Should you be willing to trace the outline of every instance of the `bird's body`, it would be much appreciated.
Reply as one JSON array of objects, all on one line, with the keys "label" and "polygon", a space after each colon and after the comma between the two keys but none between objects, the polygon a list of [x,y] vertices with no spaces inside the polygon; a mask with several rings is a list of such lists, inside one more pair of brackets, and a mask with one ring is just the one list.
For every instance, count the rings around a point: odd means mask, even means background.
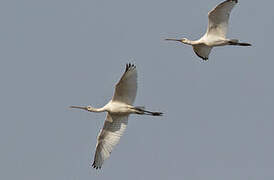
[{"label": "bird's body", "polygon": [[92,112],[107,112],[107,116],[103,128],[98,135],[97,140],[96,150],[94,160],[92,166],[97,169],[101,167],[105,159],[109,157],[111,152],[114,147],[119,141],[120,138],[125,130],[128,123],[128,116],[131,114],[137,114],[157,116],[161,116],[163,114],[160,112],[154,112],[143,110],[145,109],[141,107],[137,107],[133,106],[137,91],[137,71],[135,66],[131,64],[127,64],[125,72],[116,86],[114,96],[106,105],[101,108],[96,108],[89,106],[71,106],[71,108],[76,108],[86,110]]},{"label": "bird's body", "polygon": [[213,47],[229,45],[246,46],[251,46],[251,44],[247,43],[241,43],[236,39],[227,39],[226,36],[228,28],[228,25],[230,13],[233,8],[238,2],[238,0],[226,0],[218,5],[214,8],[208,13],[208,25],[206,33],[198,40],[194,41],[189,40],[185,38],[181,39],[165,39],[168,40],[177,41],[181,42],[185,44],[192,45],[193,49],[197,56],[198,56],[204,60],[207,60],[211,51]]},{"label": "bird's body", "polygon": [[113,101],[111,100],[106,106],[108,112],[112,114],[121,115],[127,115],[132,113],[136,113],[134,111],[134,106],[132,106],[128,104],[120,102]]},{"label": "bird's body", "polygon": [[122,102],[110,100],[106,105],[101,108],[99,108],[100,111],[98,111],[98,109],[94,112],[107,112],[113,114],[121,114],[121,115],[134,113],[135,112],[131,109],[133,108],[134,108],[134,107],[128,104]]}]

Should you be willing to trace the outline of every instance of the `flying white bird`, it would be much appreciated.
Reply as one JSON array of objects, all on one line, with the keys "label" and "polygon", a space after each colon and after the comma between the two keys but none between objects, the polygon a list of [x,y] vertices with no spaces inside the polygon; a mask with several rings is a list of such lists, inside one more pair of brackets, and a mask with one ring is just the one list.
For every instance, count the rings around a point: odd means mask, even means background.
[{"label": "flying white bird", "polygon": [[128,123],[128,116],[131,114],[149,115],[156,116],[160,116],[164,113],[160,112],[155,112],[147,111],[142,107],[136,107],[132,105],[135,99],[137,90],[137,73],[136,66],[130,63],[126,65],[126,69],[120,80],[116,85],[116,86],[113,98],[102,108],[96,108],[89,106],[69,106],[72,108],[76,108],[81,109],[92,112],[107,112],[106,120],[105,120],[103,128],[98,135],[97,140],[96,150],[94,160],[92,166],[97,169],[102,167],[103,161],[109,157],[114,147],[119,141],[120,138],[125,130]]},{"label": "flying white bird", "polygon": [[231,11],[238,1],[239,0],[226,0],[218,5],[208,13],[208,25],[206,33],[198,40],[192,41],[185,38],[181,39],[165,39],[168,40],[177,41],[181,42],[185,44],[192,45],[193,49],[197,56],[198,56],[204,60],[207,60],[211,51],[212,48],[216,46],[234,45],[243,46],[251,46],[251,44],[247,43],[243,43],[236,39],[227,39],[226,36],[228,27],[228,23],[230,14]]}]

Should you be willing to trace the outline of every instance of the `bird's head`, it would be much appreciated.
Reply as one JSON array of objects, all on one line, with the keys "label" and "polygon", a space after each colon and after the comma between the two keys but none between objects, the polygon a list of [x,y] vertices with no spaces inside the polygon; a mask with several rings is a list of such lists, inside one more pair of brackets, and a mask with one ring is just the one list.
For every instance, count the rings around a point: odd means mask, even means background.
[{"label": "bird's head", "polygon": [[185,43],[189,40],[187,38],[183,38],[180,40],[182,43]]},{"label": "bird's head", "polygon": [[86,106],[87,111],[92,111],[94,108],[92,106],[88,105],[89,106]]}]

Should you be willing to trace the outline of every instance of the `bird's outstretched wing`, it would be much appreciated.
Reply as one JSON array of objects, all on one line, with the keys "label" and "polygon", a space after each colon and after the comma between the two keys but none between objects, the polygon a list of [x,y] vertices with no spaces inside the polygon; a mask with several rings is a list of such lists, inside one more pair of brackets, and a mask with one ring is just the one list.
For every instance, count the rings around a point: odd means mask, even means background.
[{"label": "bird's outstretched wing", "polygon": [[120,80],[116,85],[115,91],[114,95],[112,99],[113,101],[117,101],[122,102],[127,104],[132,105],[135,99],[137,91],[137,73],[136,66],[130,63],[126,65],[126,69]]},{"label": "bird's outstretched wing", "polygon": [[193,45],[193,49],[197,56],[198,56],[204,60],[206,60],[204,61],[208,60],[209,55],[211,51],[212,47],[201,44],[197,44],[199,45]]},{"label": "bird's outstretched wing", "polygon": [[233,8],[238,2],[238,0],[226,0],[218,5],[208,13],[208,17],[209,21],[208,24],[207,33],[205,33],[209,36],[213,35],[218,36],[224,38],[226,38],[230,13]]},{"label": "bird's outstretched wing", "polygon": [[97,138],[97,142],[95,155],[94,160],[92,167],[97,168],[95,169],[101,168],[104,161],[106,159],[109,157],[114,147],[119,141],[125,130],[128,122],[128,115],[117,115],[109,114],[108,112],[104,125],[99,134]]}]

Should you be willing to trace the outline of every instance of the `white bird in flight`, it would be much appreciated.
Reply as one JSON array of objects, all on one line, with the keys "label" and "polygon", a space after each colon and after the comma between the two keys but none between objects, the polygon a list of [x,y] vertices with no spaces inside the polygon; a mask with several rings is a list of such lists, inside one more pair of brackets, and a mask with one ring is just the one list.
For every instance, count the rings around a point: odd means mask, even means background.
[{"label": "white bird in flight", "polygon": [[185,38],[181,39],[167,39],[165,40],[178,41],[185,44],[192,45],[193,49],[197,56],[198,56],[204,60],[207,60],[211,51],[212,48],[216,46],[234,45],[241,46],[251,46],[251,44],[247,43],[243,43],[236,39],[227,39],[226,36],[228,28],[228,24],[230,13],[233,8],[238,2],[238,0],[226,0],[218,5],[208,13],[208,25],[206,33],[198,40],[192,41]]},{"label": "white bird in flight", "polygon": [[94,160],[92,166],[97,169],[102,167],[103,161],[109,157],[114,147],[119,141],[120,138],[125,130],[128,123],[128,115],[133,114],[159,116],[163,114],[162,112],[153,112],[145,110],[144,107],[133,106],[134,101],[136,96],[137,88],[137,73],[136,66],[130,63],[126,65],[126,69],[120,80],[116,85],[114,95],[112,99],[104,106],[101,108],[96,108],[89,106],[69,106],[72,108],[76,108],[85,110],[91,112],[107,112],[106,120],[105,120],[103,128],[99,133],[97,138],[97,142],[95,155]]}]

